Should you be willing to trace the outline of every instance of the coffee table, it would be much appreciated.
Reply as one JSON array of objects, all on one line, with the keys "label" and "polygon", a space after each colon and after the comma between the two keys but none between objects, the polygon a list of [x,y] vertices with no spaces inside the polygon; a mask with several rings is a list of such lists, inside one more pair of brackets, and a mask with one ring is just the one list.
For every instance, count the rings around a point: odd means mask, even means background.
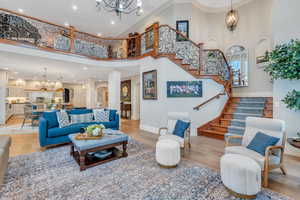
[{"label": "coffee table", "polygon": [[[69,137],[72,143],[71,148],[70,155],[73,157],[80,167],[80,172],[88,168],[105,163],[111,161],[124,157],[128,156],[127,152],[128,136],[120,131],[108,129],[104,129],[104,135],[101,139],[95,140],[76,140],[75,138],[76,134],[70,134]],[[93,160],[88,158],[88,153],[101,151],[106,150],[112,151],[111,155],[103,159],[95,159]],[[116,147],[121,145],[124,151],[120,152]]]}]

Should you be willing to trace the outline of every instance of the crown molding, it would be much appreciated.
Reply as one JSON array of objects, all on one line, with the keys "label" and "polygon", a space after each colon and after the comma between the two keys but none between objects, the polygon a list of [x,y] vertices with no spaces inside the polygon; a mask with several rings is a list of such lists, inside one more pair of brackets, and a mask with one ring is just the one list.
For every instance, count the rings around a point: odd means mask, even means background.
[{"label": "crown molding", "polygon": [[[229,6],[227,7],[212,7],[206,6],[202,4],[195,0],[173,0],[173,4],[184,4],[189,3],[193,5],[203,11],[209,13],[218,13],[227,12],[229,8]],[[233,6],[235,9],[240,7],[253,1],[255,0],[245,0],[238,3],[233,4]]]}]

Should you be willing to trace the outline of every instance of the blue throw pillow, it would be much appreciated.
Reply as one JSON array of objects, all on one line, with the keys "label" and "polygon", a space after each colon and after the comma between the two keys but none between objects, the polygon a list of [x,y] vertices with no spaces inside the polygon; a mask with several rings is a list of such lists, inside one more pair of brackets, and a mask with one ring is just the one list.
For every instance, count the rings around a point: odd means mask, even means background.
[{"label": "blue throw pillow", "polygon": [[276,145],[277,143],[280,139],[275,137],[270,136],[260,132],[257,132],[255,136],[247,147],[247,148],[257,152],[264,156],[265,156],[265,151],[267,148],[267,147]]},{"label": "blue throw pillow", "polygon": [[189,122],[185,122],[181,120],[177,120],[173,133],[173,134],[178,136],[184,138],[184,134],[186,130],[190,125],[190,123]]},{"label": "blue throw pillow", "polygon": [[51,128],[58,127],[59,125],[57,118],[56,112],[58,111],[52,111],[50,112],[45,112],[43,113],[43,117],[47,120],[48,124],[48,125],[49,130]]}]

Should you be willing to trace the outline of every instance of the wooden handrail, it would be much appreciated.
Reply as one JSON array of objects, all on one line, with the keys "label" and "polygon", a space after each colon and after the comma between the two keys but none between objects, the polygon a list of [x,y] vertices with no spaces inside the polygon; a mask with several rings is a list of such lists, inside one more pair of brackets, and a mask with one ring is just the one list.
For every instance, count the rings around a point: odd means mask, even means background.
[{"label": "wooden handrail", "polygon": [[162,24],[164,25],[160,25],[159,27],[167,27],[178,34],[182,37],[184,38],[193,44],[197,47],[200,48],[198,44],[197,44],[191,40],[186,36],[179,31],[178,31],[172,27],[166,24]]},{"label": "wooden handrail", "polygon": [[221,96],[226,94],[225,91],[226,91],[225,89],[222,93],[218,93],[218,94],[212,97],[199,105],[193,108],[194,110],[198,110],[205,105],[215,99],[219,99],[220,97]]},{"label": "wooden handrail", "polygon": [[222,56],[225,62],[228,69],[229,70],[231,70],[230,66],[223,52],[224,51],[222,51],[219,49],[203,49],[203,51],[215,51],[219,52]]}]

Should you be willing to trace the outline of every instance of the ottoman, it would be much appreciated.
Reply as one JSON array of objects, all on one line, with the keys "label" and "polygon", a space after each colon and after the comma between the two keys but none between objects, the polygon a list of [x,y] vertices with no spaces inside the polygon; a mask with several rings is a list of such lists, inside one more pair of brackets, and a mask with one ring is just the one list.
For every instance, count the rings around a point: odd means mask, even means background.
[{"label": "ottoman", "polygon": [[159,140],[156,144],[156,160],[160,166],[168,168],[176,167],[177,165],[180,161],[180,144],[177,142],[172,140],[168,140],[166,139],[164,140]]},{"label": "ottoman", "polygon": [[240,198],[256,198],[257,193],[261,191],[261,169],[259,165],[253,159],[237,154],[226,154],[222,156],[220,166],[221,164],[221,178],[223,183],[230,193]]}]

